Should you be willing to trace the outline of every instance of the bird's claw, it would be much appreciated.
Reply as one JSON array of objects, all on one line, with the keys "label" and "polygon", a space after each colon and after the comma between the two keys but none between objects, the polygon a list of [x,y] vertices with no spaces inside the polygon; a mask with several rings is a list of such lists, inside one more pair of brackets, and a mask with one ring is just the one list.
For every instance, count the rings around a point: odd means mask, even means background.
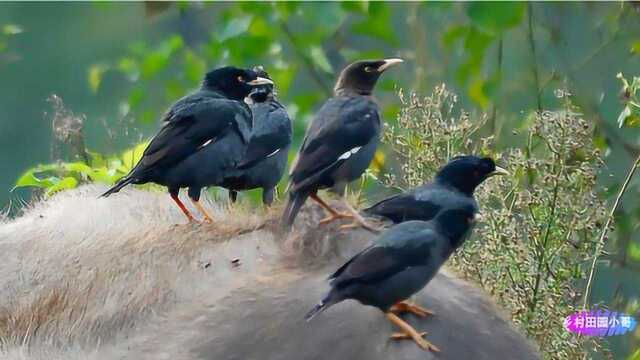
[{"label": "bird's claw", "polygon": [[427,335],[427,332],[416,333],[414,337],[410,334],[399,332],[397,333],[393,333],[390,337],[391,340],[413,340],[420,348],[424,350],[436,352],[440,352],[439,348],[430,342],[423,338],[423,337]]},{"label": "bird's claw", "polygon": [[[393,333],[390,335],[390,339],[395,340],[406,340],[411,339],[411,335],[401,332],[395,332],[397,333]],[[427,334],[427,332],[421,332],[418,334],[422,337],[426,336]]]},{"label": "bird's claw", "polygon": [[319,225],[325,225],[336,220],[343,219],[350,219],[354,216],[348,213],[335,213],[319,221]]},{"label": "bird's claw", "polygon": [[433,315],[434,312],[420,306],[413,304],[405,302],[400,302],[394,305],[393,305],[390,311],[397,313],[404,313],[408,312],[420,317],[425,317],[429,315]]}]

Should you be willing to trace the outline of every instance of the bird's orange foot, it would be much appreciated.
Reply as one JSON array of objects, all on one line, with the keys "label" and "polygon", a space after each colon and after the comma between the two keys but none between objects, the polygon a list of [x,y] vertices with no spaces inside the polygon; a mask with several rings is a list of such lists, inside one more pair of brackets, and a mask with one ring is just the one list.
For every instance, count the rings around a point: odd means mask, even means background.
[{"label": "bird's orange foot", "polygon": [[433,315],[433,312],[420,306],[403,301],[396,304],[391,307],[389,311],[396,313],[406,313],[408,312],[420,317],[425,317],[429,315]]},{"label": "bird's orange foot", "polygon": [[414,334],[411,334],[400,332],[396,333],[393,333],[390,337],[391,340],[413,340],[421,349],[436,352],[440,352],[439,348],[430,342],[423,338],[428,332],[422,332]]},{"label": "bird's orange foot", "polygon": [[349,224],[346,224],[339,227],[339,231],[344,231],[352,229],[361,227],[371,232],[376,234],[381,232],[381,229],[378,228],[366,222],[361,222],[356,219],[355,220],[355,221]]},{"label": "bird's orange foot", "polygon": [[353,217],[354,216],[348,213],[341,213],[335,212],[337,213],[333,213],[329,216],[319,221],[319,225],[325,225],[336,220],[343,219],[352,219]]},{"label": "bird's orange foot", "polygon": [[428,350],[436,352],[440,352],[439,348],[434,345],[422,337],[426,334],[422,332],[417,332],[412,326],[392,312],[390,311],[386,313],[387,319],[402,330],[400,334],[396,333],[392,334],[391,339],[397,340],[404,339],[410,339],[414,341],[418,346],[424,350]]}]

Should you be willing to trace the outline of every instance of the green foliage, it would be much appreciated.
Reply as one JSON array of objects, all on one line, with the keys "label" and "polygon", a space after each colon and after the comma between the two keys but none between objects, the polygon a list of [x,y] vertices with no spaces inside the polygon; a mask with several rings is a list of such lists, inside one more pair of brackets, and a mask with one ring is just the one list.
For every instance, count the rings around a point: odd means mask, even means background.
[{"label": "green foliage", "polygon": [[[98,93],[104,77],[113,74],[120,74],[130,83],[127,97],[122,99],[120,108],[126,110],[124,115],[130,115],[142,123],[150,123],[157,120],[168,105],[191,90],[197,87],[206,71],[215,67],[228,64],[248,67],[259,64],[267,69],[277,85],[277,89],[281,98],[287,97],[291,86],[296,78],[301,78],[305,83],[304,89],[289,97],[297,106],[297,115],[303,119],[317,102],[306,103],[305,99],[317,99],[331,91],[331,84],[336,70],[335,56],[330,58],[326,44],[343,36],[342,32],[353,32],[363,37],[382,41],[395,46],[398,42],[394,31],[390,31],[392,13],[388,4],[365,2],[354,3],[305,3],[303,7],[297,3],[228,3],[211,20],[210,38],[188,41],[183,34],[174,33],[154,44],[139,42],[131,44],[127,53],[122,58],[100,61],[91,66],[87,73],[87,84],[92,93]],[[340,41],[336,54],[346,62],[366,55],[370,57],[390,55],[380,51],[368,54],[356,49],[357,44],[351,45]],[[190,7],[215,5],[182,4],[180,11],[188,11]]]},{"label": "green foliage", "polygon": [[451,27],[443,34],[442,39],[445,48],[452,50],[457,41],[462,43],[466,55],[456,71],[456,80],[462,84],[466,84],[469,98],[483,109],[487,109],[491,100],[495,98],[495,90],[501,79],[501,71],[500,66],[492,73],[486,75],[482,72],[488,48],[501,41],[504,34],[508,31],[520,25],[523,21],[526,8],[526,4],[517,2],[472,2],[466,5],[466,13],[470,21],[464,25],[455,25]]},{"label": "green foliage", "polygon": [[470,154],[491,155],[513,175],[489,178],[475,194],[482,209],[474,236],[451,261],[454,268],[467,278],[476,282],[487,291],[510,313],[513,320],[539,345],[545,359],[581,359],[590,349],[602,347],[599,341],[572,336],[563,327],[564,316],[580,309],[582,281],[595,248],[599,232],[606,217],[606,206],[596,193],[596,176],[602,164],[600,153],[593,145],[592,128],[580,115],[565,92],[559,92],[563,106],[558,110],[530,114],[521,131],[527,140],[524,146],[496,151],[492,137],[480,137],[478,131],[485,123],[485,117],[475,118],[457,108],[457,97],[441,85],[428,98],[400,93],[403,106],[397,120],[398,126],[388,128],[384,138],[401,160],[399,175],[390,174],[385,177],[385,184],[394,187],[417,186],[432,178],[437,169],[455,155]]},{"label": "green foliage", "polygon": [[82,162],[61,162],[43,165],[39,165],[24,172],[16,182],[14,189],[21,188],[38,188],[44,191],[45,196],[49,196],[57,192],[75,188],[80,184],[94,182],[112,185],[118,180],[129,172],[142,156],[144,150],[147,146],[149,142],[143,142],[130,149],[125,151],[119,155],[107,157],[94,152],[88,151],[90,158],[89,164]]},{"label": "green foliage", "polygon": [[627,80],[622,73],[618,73],[617,78],[620,79],[623,84],[621,94],[622,99],[625,106],[618,118],[618,123],[619,127],[640,127],[640,77],[633,77],[632,81]]},{"label": "green foliage", "polygon": [[8,23],[0,26],[0,65],[14,61],[15,61],[17,56],[9,51],[9,43],[11,38],[19,34],[20,34],[24,31],[22,27],[16,24]]}]

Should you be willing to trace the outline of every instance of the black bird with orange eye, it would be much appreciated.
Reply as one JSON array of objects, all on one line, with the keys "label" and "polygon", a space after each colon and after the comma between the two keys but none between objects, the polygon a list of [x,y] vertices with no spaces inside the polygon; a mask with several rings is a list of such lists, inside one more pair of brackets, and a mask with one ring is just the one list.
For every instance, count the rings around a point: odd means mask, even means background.
[{"label": "black bird with orange eye", "polygon": [[348,183],[359,178],[368,167],[373,158],[379,142],[382,124],[379,106],[371,94],[381,74],[391,67],[404,61],[400,59],[358,61],[350,64],[341,72],[334,89],[334,96],[326,101],[311,122],[290,175],[289,197],[282,219],[282,227],[289,230],[306,199],[310,197],[329,213],[329,217],[320,221],[320,225],[342,218],[348,218],[354,220],[364,227],[373,230],[364,220],[348,203],[344,202],[348,212],[340,212],[332,208],[317,195],[318,190],[330,188],[342,196]]},{"label": "black bird with orange eye", "polygon": [[395,224],[412,220],[418,220],[427,221],[435,218],[438,213],[452,207],[468,206],[478,207],[473,194],[476,188],[488,178],[497,175],[509,175],[506,170],[496,165],[493,159],[487,157],[483,158],[476,156],[468,155],[455,157],[439,170],[435,177],[434,181],[413,189],[385,199],[364,210],[364,215],[379,217],[390,220]]},{"label": "black bird with orange eye", "polygon": [[141,159],[131,171],[115,185],[101,196],[106,197],[118,191],[129,184],[143,184],[151,182],[167,186],[171,196],[190,222],[195,219],[178,197],[180,188],[189,188],[188,195],[207,221],[212,221],[211,217],[199,202],[201,188],[219,183],[228,169],[234,167],[242,160],[248,144],[253,125],[251,112],[243,100],[256,85],[273,84],[271,80],[259,77],[253,70],[236,68],[230,66],[216,69],[207,73],[199,90],[182,98],[172,105],[162,119],[162,126],[145,150]]}]

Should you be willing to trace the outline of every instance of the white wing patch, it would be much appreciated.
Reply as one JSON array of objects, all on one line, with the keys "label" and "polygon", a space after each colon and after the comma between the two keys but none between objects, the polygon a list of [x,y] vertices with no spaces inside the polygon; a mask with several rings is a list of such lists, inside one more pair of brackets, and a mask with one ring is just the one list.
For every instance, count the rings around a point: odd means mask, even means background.
[{"label": "white wing patch", "polygon": [[198,150],[203,148],[210,144],[211,143],[216,139],[214,138],[212,138],[208,140],[198,147]]},{"label": "white wing patch", "polygon": [[356,147],[346,152],[339,157],[338,160],[345,160],[352,156],[354,154],[358,152],[361,148],[362,147]]},{"label": "white wing patch", "polygon": [[272,156],[273,156],[278,153],[281,149],[276,149],[276,150],[266,156],[266,158],[268,158]]}]

